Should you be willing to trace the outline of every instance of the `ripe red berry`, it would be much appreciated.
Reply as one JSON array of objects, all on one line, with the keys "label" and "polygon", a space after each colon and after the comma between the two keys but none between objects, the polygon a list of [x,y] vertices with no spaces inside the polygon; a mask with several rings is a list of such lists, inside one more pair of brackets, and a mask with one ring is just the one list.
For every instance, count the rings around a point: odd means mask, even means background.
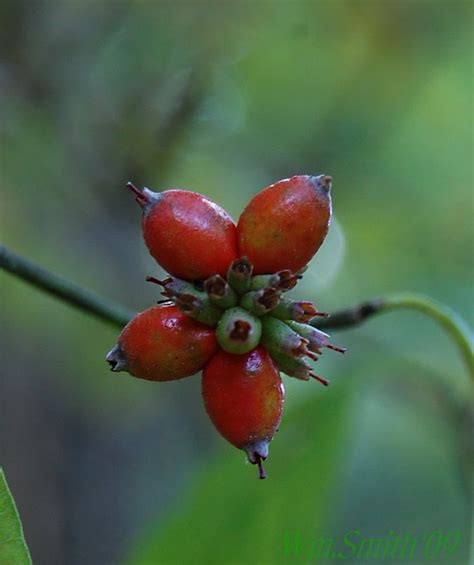
[{"label": "ripe red berry", "polygon": [[126,371],[135,377],[155,381],[166,381],[175,380],[190,376],[200,371],[217,350],[217,343],[214,330],[197,322],[185,314],[176,305],[163,305],[150,308],[140,313],[127,324],[119,336],[117,345],[112,349],[106,357],[113,371]]},{"label": "ripe red berry", "polygon": [[236,228],[234,223],[226,211],[212,201],[200,194],[184,190],[169,190],[159,193],[155,193],[147,189],[140,191],[130,183],[126,185],[135,193],[137,202],[143,207],[142,227],[144,239],[150,253],[163,268],[173,276],[187,280],[205,279],[216,274],[225,277],[230,263],[237,258]]},{"label": "ripe red berry", "polygon": [[203,372],[202,389],[205,406],[210,418],[221,435],[236,447],[245,451],[250,462],[259,466],[260,478],[266,478],[262,463],[268,455],[268,445],[278,427],[282,413],[284,398],[284,388],[277,369],[267,352],[261,346],[244,355],[233,355],[220,350],[206,366]]},{"label": "ripe red berry", "polygon": [[325,175],[315,176],[300,175],[279,181],[258,193],[249,203],[240,217],[237,228],[237,232],[240,256],[246,256],[254,268],[254,274],[270,274],[287,268],[296,273],[308,263],[320,247],[327,233],[331,217],[331,200],[330,195],[331,177]]}]

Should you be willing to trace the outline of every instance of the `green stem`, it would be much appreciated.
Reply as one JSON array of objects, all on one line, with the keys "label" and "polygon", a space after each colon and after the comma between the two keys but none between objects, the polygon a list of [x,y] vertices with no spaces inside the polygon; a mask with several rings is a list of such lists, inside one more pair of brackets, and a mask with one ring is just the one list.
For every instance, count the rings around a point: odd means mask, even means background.
[{"label": "green stem", "polygon": [[325,320],[314,320],[313,324],[321,329],[344,329],[362,323],[371,316],[402,308],[407,309],[414,309],[422,312],[436,321],[440,324],[456,344],[467,367],[470,377],[474,382],[474,363],[471,331],[465,322],[455,311],[443,304],[431,298],[422,295],[410,293],[403,293],[372,300],[351,308],[337,312]]},{"label": "green stem", "polygon": [[89,291],[70,281],[48,271],[34,263],[21,257],[4,246],[0,246],[0,268],[5,270],[38,288],[84,311],[91,313],[102,320],[121,328],[133,317],[134,313],[120,305],[103,298]]},{"label": "green stem", "polygon": [[447,306],[431,298],[421,295],[407,293],[395,295],[385,300],[384,310],[388,311],[399,308],[409,308],[418,310],[435,320],[440,324],[456,344],[463,358],[472,379],[474,380],[474,364],[472,344],[472,337],[470,329],[461,317],[453,310]]}]

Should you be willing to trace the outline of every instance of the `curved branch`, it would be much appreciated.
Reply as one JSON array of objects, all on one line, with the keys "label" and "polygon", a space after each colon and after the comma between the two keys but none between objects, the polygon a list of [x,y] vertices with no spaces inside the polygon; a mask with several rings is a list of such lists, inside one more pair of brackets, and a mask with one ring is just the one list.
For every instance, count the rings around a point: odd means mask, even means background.
[{"label": "curved branch", "polygon": [[397,309],[414,309],[422,312],[439,323],[450,336],[458,347],[472,379],[474,380],[474,363],[472,343],[472,334],[469,328],[462,318],[453,310],[440,302],[422,295],[411,293],[403,293],[367,301],[357,306],[336,312],[327,319],[315,319],[311,324],[320,329],[346,329],[360,324],[373,316]]},{"label": "curved branch", "polygon": [[0,246],[0,268],[28,282],[34,286],[64,301],[105,321],[121,328],[134,316],[134,312],[125,308],[121,305],[114,303],[95,294],[66,279],[61,277],[18,255],[4,246]]}]

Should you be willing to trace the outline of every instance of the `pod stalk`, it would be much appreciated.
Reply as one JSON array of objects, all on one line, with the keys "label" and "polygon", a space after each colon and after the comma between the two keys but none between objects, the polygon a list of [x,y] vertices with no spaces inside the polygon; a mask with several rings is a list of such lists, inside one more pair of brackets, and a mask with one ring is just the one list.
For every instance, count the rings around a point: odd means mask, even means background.
[{"label": "pod stalk", "polygon": [[280,292],[274,288],[269,287],[258,290],[254,290],[247,293],[242,297],[240,305],[258,316],[262,316],[270,312],[275,308],[276,308],[280,300]]},{"label": "pod stalk", "polygon": [[282,292],[286,292],[295,287],[300,277],[292,273],[291,270],[286,269],[277,272],[271,275],[257,275],[253,277],[251,286],[253,290],[270,287]]},{"label": "pod stalk", "polygon": [[215,275],[205,280],[203,287],[212,302],[223,309],[227,309],[236,306],[238,301],[237,294],[226,281],[224,278],[219,275]]},{"label": "pod stalk", "polygon": [[231,263],[227,275],[227,281],[238,294],[244,294],[250,290],[251,286],[251,280],[253,269],[253,267],[246,257],[241,257]]}]

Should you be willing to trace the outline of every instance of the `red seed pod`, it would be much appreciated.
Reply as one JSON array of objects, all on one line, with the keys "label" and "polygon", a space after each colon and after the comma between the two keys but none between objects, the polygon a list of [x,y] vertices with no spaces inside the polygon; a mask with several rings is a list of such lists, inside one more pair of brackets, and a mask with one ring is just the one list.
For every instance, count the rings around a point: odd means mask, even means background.
[{"label": "red seed pod", "polygon": [[237,258],[236,228],[234,223],[225,210],[212,201],[200,194],[184,190],[169,190],[159,193],[155,193],[147,189],[140,191],[129,182],[128,187],[136,195],[136,199],[143,209],[142,229],[145,242],[151,254],[164,269],[175,277],[187,280],[205,279],[216,274],[225,277],[230,263]]},{"label": "red seed pod", "polygon": [[112,371],[126,371],[135,377],[155,381],[166,381],[175,380],[190,376],[200,371],[217,350],[217,343],[214,330],[197,322],[185,314],[177,306],[169,304],[150,308],[140,313],[127,324],[120,334],[117,345],[108,354],[105,359],[110,363]]},{"label": "red seed pod", "polygon": [[250,462],[259,466],[260,478],[266,477],[262,462],[268,455],[268,445],[277,429],[281,418],[284,398],[284,388],[277,369],[267,352],[261,346],[244,355],[233,355],[220,350],[207,365],[203,371],[202,390],[206,410],[215,426],[222,436],[236,447],[245,451]]},{"label": "red seed pod", "polygon": [[240,256],[246,256],[254,268],[254,274],[268,274],[287,269],[296,273],[308,263],[323,243],[329,227],[331,216],[331,199],[330,195],[331,177],[326,175],[314,176],[300,175],[279,181],[258,193],[249,203],[240,217],[237,228],[237,232]]}]

